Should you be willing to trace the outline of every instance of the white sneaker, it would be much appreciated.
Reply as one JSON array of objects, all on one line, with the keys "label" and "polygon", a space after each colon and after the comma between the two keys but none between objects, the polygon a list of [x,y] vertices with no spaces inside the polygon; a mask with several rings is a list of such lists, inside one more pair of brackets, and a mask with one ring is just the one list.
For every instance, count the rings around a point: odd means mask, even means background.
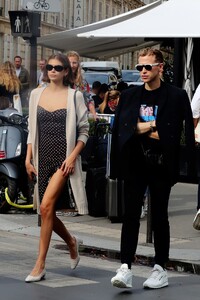
[{"label": "white sneaker", "polygon": [[120,288],[132,288],[132,275],[133,275],[131,270],[129,269],[127,264],[122,264],[120,268],[117,271],[117,275],[111,279],[111,282],[113,286]]},{"label": "white sneaker", "polygon": [[154,289],[161,288],[167,286],[168,286],[168,280],[167,271],[163,269],[160,265],[156,264],[155,264],[154,268],[153,268],[151,276],[143,283],[143,287],[146,288],[150,288]]},{"label": "white sneaker", "polygon": [[197,230],[200,230],[200,209],[199,209],[196,214],[193,222],[193,228]]}]

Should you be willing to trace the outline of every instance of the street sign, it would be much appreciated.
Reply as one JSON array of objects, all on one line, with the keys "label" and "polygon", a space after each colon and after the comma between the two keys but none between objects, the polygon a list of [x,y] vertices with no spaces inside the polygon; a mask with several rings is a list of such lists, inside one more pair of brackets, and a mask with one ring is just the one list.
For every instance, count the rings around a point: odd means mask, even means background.
[{"label": "street sign", "polygon": [[23,0],[23,8],[27,10],[33,11],[44,12],[61,12],[61,1],[59,0]]},{"label": "street sign", "polygon": [[83,0],[75,0],[74,3],[74,25],[75,29],[77,27],[83,26],[84,22],[83,21],[84,8],[84,4]]},{"label": "street sign", "polygon": [[24,38],[39,37],[40,35],[40,31],[41,17],[39,13],[30,12],[26,11],[9,11],[10,20],[12,35],[16,37],[20,36],[20,37]]}]

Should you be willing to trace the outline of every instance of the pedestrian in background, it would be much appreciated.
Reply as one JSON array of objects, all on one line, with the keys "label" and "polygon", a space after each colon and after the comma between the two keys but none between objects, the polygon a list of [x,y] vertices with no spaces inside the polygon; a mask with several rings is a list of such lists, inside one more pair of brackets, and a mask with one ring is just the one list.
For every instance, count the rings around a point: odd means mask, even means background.
[{"label": "pedestrian in background", "polygon": [[73,80],[72,71],[69,61],[65,55],[61,54],[55,54],[50,57],[46,66],[50,83],[48,86],[34,89],[31,93],[30,97],[29,112],[29,132],[27,144],[26,167],[27,172],[30,179],[37,178],[34,196],[34,206],[41,215],[41,226],[39,248],[39,253],[34,268],[24,281],[29,282],[41,281],[45,276],[45,262],[53,230],[56,233],[65,241],[69,248],[71,264],[71,268],[75,269],[79,262],[79,242],[76,238],[72,236],[61,221],[56,215],[56,210],[63,208],[71,208],[71,203],[76,203],[79,214],[83,215],[88,213],[87,202],[85,190],[83,183],[80,153],[84,146],[88,138],[89,126],[87,116],[87,110],[85,106],[82,93],[73,91],[70,87]]},{"label": "pedestrian in background", "polygon": [[44,71],[43,69],[43,74],[40,84],[39,83],[38,87],[46,87],[49,83],[50,81],[48,76],[48,72],[46,68],[46,65]]},{"label": "pedestrian in background", "polygon": [[69,59],[72,70],[74,77],[73,84],[73,88],[82,92],[84,97],[86,108],[87,106],[88,112],[90,112],[93,116],[95,119],[96,117],[96,113],[95,109],[94,102],[91,96],[89,85],[85,79],[83,78],[81,66],[80,62],[80,58],[79,54],[75,51],[68,51],[67,54],[67,58]]},{"label": "pedestrian in background", "polygon": [[[199,124],[200,112],[200,84],[199,84],[192,99],[191,104],[192,111],[193,115],[194,126],[195,130],[195,138],[198,145],[200,142],[200,129],[198,122]],[[200,177],[198,173],[199,180],[198,183],[197,206],[197,212],[195,216],[193,221],[193,225],[194,229],[199,230],[200,230]],[[197,168],[198,170],[198,165]]]},{"label": "pedestrian in background", "polygon": [[98,94],[99,90],[101,86],[101,82],[99,81],[95,81],[92,83],[91,94],[92,97]]},{"label": "pedestrian in background", "polygon": [[97,111],[99,111],[99,105],[103,102],[106,92],[110,91],[109,90],[108,85],[106,83],[102,83],[100,87],[97,94],[93,96],[92,97],[94,101],[95,105],[96,112]]},{"label": "pedestrian in background", "polygon": [[128,84],[126,82],[122,81],[120,81],[117,85],[117,89],[120,93],[124,90],[128,88]]},{"label": "pedestrian in background", "polygon": [[99,112],[103,114],[114,114],[118,104],[120,95],[120,92],[116,90],[112,90],[107,92],[106,91],[103,102],[99,105]]},{"label": "pedestrian in background", "polygon": [[186,147],[188,155],[187,160],[192,172],[194,165],[192,161],[195,152],[194,129],[191,109],[189,100],[186,91],[171,85],[164,83],[160,78],[163,71],[163,58],[162,54],[159,50],[147,48],[139,52],[139,64],[135,66],[144,82],[144,85],[133,87],[122,92],[116,113],[113,127],[110,164],[110,177],[114,179],[117,178],[124,180],[124,202],[125,210],[122,223],[121,244],[121,267],[117,270],[117,274],[111,280],[112,285],[121,288],[132,288],[132,276],[131,265],[136,253],[139,232],[141,209],[146,188],[148,186],[151,199],[151,213],[155,252],[154,265],[151,276],[143,283],[143,288],[160,288],[168,286],[168,278],[166,268],[166,263],[168,262],[170,241],[170,233],[168,217],[168,204],[171,188],[178,180],[179,176],[179,167],[180,141],[184,123],[185,125],[185,135]]},{"label": "pedestrian in background", "polygon": [[37,72],[37,85],[41,85],[43,82],[43,78],[46,72],[46,68],[47,60],[43,58],[39,61],[39,68],[40,68]]},{"label": "pedestrian in background", "polygon": [[21,87],[20,94],[21,99],[22,107],[28,107],[28,97],[30,82],[30,78],[28,70],[24,67],[22,65],[22,60],[21,56],[18,55],[14,57],[14,63],[17,77],[18,77],[21,83]]},{"label": "pedestrian in background", "polygon": [[14,65],[9,61],[5,61],[0,67],[0,96],[4,96],[9,98],[11,106],[13,106],[13,96],[20,93],[21,84],[16,74]]}]

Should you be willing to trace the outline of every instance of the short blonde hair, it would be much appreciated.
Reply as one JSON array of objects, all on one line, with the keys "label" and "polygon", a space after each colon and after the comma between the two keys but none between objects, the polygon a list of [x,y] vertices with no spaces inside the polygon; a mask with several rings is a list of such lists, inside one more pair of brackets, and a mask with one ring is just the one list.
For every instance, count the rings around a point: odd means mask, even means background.
[{"label": "short blonde hair", "polygon": [[148,56],[155,56],[155,61],[159,63],[163,63],[164,59],[163,58],[162,52],[160,50],[151,48],[146,48],[139,51],[139,57]]}]

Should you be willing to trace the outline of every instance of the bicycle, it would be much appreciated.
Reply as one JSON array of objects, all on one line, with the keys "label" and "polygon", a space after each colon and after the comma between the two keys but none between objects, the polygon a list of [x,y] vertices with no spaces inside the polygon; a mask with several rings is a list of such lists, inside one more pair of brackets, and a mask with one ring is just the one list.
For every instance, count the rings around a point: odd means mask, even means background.
[{"label": "bicycle", "polygon": [[37,0],[39,1],[34,3],[34,7],[37,9],[41,8],[39,7],[46,9],[44,10],[48,10],[50,7],[49,3],[46,3],[45,0]]}]

